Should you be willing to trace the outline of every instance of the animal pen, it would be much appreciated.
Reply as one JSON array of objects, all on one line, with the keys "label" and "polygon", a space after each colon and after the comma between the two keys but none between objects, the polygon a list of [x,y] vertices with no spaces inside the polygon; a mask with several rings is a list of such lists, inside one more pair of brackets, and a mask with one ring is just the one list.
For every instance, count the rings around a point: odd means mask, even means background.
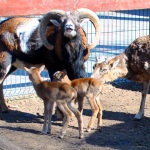
[{"label": "animal pen", "polygon": [[[90,76],[92,69],[96,57],[100,58],[103,57],[110,57],[115,56],[123,52],[130,43],[138,37],[145,35],[149,35],[150,33],[150,9],[138,9],[134,10],[129,10],[107,11],[99,11],[101,12],[96,11],[97,14],[100,20],[101,28],[101,36],[99,42],[95,48],[91,50],[90,56],[87,62],[85,63],[86,67],[87,76]],[[22,70],[17,70],[4,81],[4,94],[5,98],[12,100],[15,99],[27,98],[33,95],[35,92],[30,81],[26,72]],[[89,43],[91,42],[94,36],[94,29],[91,23],[89,22],[83,24],[84,28],[87,32]],[[41,74],[44,80],[49,80],[49,77],[47,71],[45,71]],[[1,18],[1,22],[4,19],[6,18]],[[34,16],[37,17],[39,16]]]}]

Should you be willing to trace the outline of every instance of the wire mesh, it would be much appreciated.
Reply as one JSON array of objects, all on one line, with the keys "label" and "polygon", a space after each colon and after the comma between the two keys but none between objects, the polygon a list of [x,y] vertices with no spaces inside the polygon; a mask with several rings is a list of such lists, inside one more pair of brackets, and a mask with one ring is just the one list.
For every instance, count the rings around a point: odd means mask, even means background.
[{"label": "wire mesh", "polygon": [[[85,64],[86,66],[87,76],[91,76],[90,75],[92,71],[92,66],[94,65],[96,56],[100,58],[103,57],[110,57],[115,56],[123,52],[130,43],[138,37],[145,35],[149,35],[150,33],[150,9],[144,9],[142,10],[129,10],[117,11],[101,12],[97,12],[97,14],[100,20],[101,28],[101,36],[99,42],[97,46],[91,50],[91,52],[90,56],[88,60]],[[35,92],[32,86],[32,84],[29,80],[28,76],[25,71],[21,70],[17,70],[4,81],[4,94],[5,98],[12,100],[15,99],[27,98],[33,95]],[[88,37],[88,42],[91,43],[95,35],[95,31],[93,25],[89,21],[83,25]],[[48,80],[49,78],[47,71],[43,71],[42,74],[43,79]],[[1,20],[2,20],[6,18],[1,18]]]},{"label": "wire mesh", "polygon": [[120,11],[102,12],[98,12],[97,15],[99,16],[101,25],[101,35],[100,40],[98,44],[95,48],[91,50],[91,54],[89,58],[88,62],[86,62],[88,76],[90,76],[90,75],[92,71],[92,67],[95,62],[95,57],[101,58],[102,57],[106,57],[106,58],[115,56],[123,52],[129,44],[137,38],[144,35],[149,35],[150,29],[150,10],[148,9],[144,9],[142,10],[126,10]]}]

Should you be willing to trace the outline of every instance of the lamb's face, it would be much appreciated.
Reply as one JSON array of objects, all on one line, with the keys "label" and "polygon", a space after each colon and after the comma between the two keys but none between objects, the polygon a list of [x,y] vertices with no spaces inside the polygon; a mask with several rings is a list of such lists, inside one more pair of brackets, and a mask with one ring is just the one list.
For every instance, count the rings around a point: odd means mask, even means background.
[{"label": "lamb's face", "polygon": [[99,63],[96,63],[93,67],[93,72],[91,76],[91,78],[95,78],[99,80],[100,82],[104,83],[112,81],[112,76],[113,76],[110,69],[110,66],[106,64],[103,62]]},{"label": "lamb's face", "polygon": [[54,73],[53,76],[53,81],[54,81],[67,82],[65,80],[66,72],[60,71],[58,71]]}]

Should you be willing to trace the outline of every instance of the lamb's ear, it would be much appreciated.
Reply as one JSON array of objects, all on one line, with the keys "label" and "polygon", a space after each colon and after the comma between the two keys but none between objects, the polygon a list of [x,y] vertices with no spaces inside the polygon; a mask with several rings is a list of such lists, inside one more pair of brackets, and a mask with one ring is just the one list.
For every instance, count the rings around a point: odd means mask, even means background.
[{"label": "lamb's ear", "polygon": [[99,60],[97,56],[95,58],[97,63]]},{"label": "lamb's ear", "polygon": [[42,65],[39,69],[41,73],[44,69],[46,67],[44,66],[46,65]]},{"label": "lamb's ear", "polygon": [[29,69],[25,67],[24,66],[25,71],[26,71],[30,74],[31,73],[30,69]]},{"label": "lamb's ear", "polygon": [[118,65],[119,61],[118,59],[117,61],[116,61],[111,64],[110,65],[110,69],[113,69]]},{"label": "lamb's ear", "polygon": [[99,59],[96,55],[96,62],[99,63],[106,61],[107,58],[103,56],[102,55]]},{"label": "lamb's ear", "polygon": [[64,76],[67,75],[67,72],[66,69],[62,70],[63,73],[64,71]]},{"label": "lamb's ear", "polygon": [[63,69],[61,75],[60,74],[60,79],[63,79],[67,74],[67,73],[66,69]]}]

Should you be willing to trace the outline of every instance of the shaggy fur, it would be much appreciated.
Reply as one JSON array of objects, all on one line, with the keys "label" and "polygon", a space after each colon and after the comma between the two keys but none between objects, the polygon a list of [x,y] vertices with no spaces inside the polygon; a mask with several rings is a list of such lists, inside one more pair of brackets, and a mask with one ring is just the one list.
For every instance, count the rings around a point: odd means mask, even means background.
[{"label": "shaggy fur", "polygon": [[141,103],[139,112],[136,114],[135,119],[139,119],[138,120],[142,118],[144,114],[144,110],[145,106],[146,96],[148,92],[150,81],[150,36],[148,35],[146,36],[140,37],[138,38],[129,45],[125,51],[125,52],[111,59],[106,62],[97,63],[94,65],[94,69],[92,74],[91,77],[99,79],[100,81],[104,83],[106,82],[110,82],[120,77],[126,78],[133,81],[143,83],[143,87]]}]

